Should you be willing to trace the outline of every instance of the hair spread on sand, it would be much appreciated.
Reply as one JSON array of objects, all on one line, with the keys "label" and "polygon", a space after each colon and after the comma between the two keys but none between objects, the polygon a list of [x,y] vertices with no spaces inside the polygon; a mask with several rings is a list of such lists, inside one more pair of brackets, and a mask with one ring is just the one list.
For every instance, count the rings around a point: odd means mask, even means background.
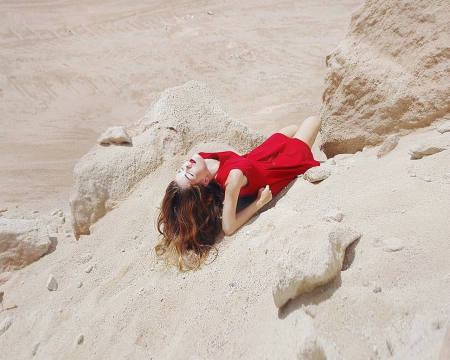
[{"label": "hair spread on sand", "polygon": [[180,271],[197,270],[207,258],[211,249],[215,247],[215,240],[222,228],[222,212],[224,192],[218,184],[213,182],[206,186],[200,183],[192,185],[187,188],[182,188],[173,180],[168,186],[162,202],[157,222],[157,229],[163,238],[155,248],[156,255],[168,264],[177,266]]}]

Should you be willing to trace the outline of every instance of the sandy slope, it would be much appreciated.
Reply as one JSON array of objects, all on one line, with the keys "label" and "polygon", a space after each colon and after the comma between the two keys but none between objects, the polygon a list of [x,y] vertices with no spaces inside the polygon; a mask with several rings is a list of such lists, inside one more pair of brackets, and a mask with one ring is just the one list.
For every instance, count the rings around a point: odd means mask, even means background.
[{"label": "sandy slope", "polygon": [[[93,233],[78,240],[66,237],[64,226],[55,229],[56,250],[15,274],[0,289],[5,292],[3,308],[18,307],[0,313],[0,322],[8,315],[13,323],[0,337],[1,358],[41,358],[146,358],[163,359],[294,358],[297,333],[302,332],[302,313],[310,315],[329,354],[346,359],[389,358],[437,359],[450,317],[449,169],[450,157],[448,150],[421,160],[411,160],[407,151],[415,144],[439,135],[433,127],[402,138],[397,148],[384,158],[376,159],[377,147],[339,160],[332,176],[316,186],[299,178],[287,192],[241,230],[221,243],[217,259],[199,271],[180,275],[166,270],[151,255],[157,239],[154,223],[156,207],[181,158],[176,158],[140,183],[128,199],[93,226]],[[323,58],[344,36],[350,13],[360,2],[348,2],[338,6],[332,2],[249,2],[223,1],[220,6],[208,1],[120,5],[82,1],[75,3],[53,2],[1,3],[2,125],[0,204],[9,206],[8,217],[29,216],[30,209],[40,209],[43,218],[56,206],[68,213],[68,193],[71,188],[71,169],[107,126],[130,123],[140,117],[162,89],[196,78],[207,83],[230,114],[266,134],[291,121],[319,111],[324,72]],[[271,292],[277,259],[283,251],[302,239],[303,230],[321,225],[328,210],[338,207],[345,215],[343,223],[363,233],[349,268],[330,284],[293,301],[280,311],[274,306]],[[384,243],[394,236],[405,245],[401,251],[388,252]],[[44,286],[50,273],[58,279],[59,289],[51,293]],[[75,344],[80,333],[85,337],[82,345]]]},{"label": "sandy slope", "polygon": [[80,157],[86,153],[106,128],[115,125],[127,125],[140,118],[161,91],[194,79],[207,84],[232,116],[267,134],[277,130],[281,126],[319,112],[325,72],[324,56],[334,48],[345,34],[352,12],[362,1],[349,1],[336,4],[332,1],[220,1],[165,1],[114,1],[102,2],[93,0],[76,2],[2,1],[0,8],[0,94],[2,115],[0,119],[1,134],[0,149],[0,203],[13,209],[17,204],[25,215],[35,209],[47,212],[56,207],[68,208],[68,193],[72,186],[72,169]]}]

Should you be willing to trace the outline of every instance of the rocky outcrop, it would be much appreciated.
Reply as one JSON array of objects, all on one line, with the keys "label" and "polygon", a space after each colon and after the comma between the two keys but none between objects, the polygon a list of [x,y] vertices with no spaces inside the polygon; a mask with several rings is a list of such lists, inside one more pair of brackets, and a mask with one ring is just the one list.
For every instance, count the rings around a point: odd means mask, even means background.
[{"label": "rocky outcrop", "polygon": [[380,158],[385,156],[390,152],[397,146],[399,141],[399,136],[398,138],[397,134],[392,134],[385,139],[381,145],[381,146],[377,153],[377,157]]},{"label": "rocky outcrop", "polygon": [[326,63],[328,68],[323,96],[322,119],[322,149],[329,158],[340,153],[353,153],[362,149],[367,145],[376,145],[382,142],[388,135],[396,133],[403,134],[413,129],[427,126],[437,119],[450,117],[450,81],[450,49],[449,45],[450,29],[448,22],[450,15],[450,5],[448,1],[410,0],[367,0],[362,8],[353,14],[350,27],[346,37],[333,52],[327,56]]},{"label": "rocky outcrop", "polygon": [[206,85],[196,81],[192,81],[182,86],[172,88],[163,92],[141,120],[126,129],[133,142],[133,146],[107,146],[95,145],[77,164],[74,170],[75,192],[70,201],[74,234],[77,238],[81,235],[90,233],[90,226],[107,213],[111,203],[125,197],[132,187],[166,161],[176,156],[188,153],[193,146],[206,141],[224,143],[239,152],[244,153],[259,145],[266,137],[253,131],[244,124],[229,117]]},{"label": "rocky outcrop", "polygon": [[130,138],[125,129],[121,126],[115,126],[108,128],[105,133],[103,133],[97,141],[100,144],[131,144],[132,142],[131,138]]},{"label": "rocky outcrop", "polygon": [[51,241],[49,237],[47,227],[37,220],[11,219],[2,218],[0,221],[0,272],[20,269],[37,260],[48,251]]},{"label": "rocky outcrop", "polygon": [[311,229],[301,237],[310,239],[314,239],[314,241],[309,240],[288,249],[278,260],[275,284],[272,291],[275,304],[278,308],[282,307],[290,300],[295,298],[303,293],[309,292],[320,286],[329,282],[337,276],[342,267],[346,248],[353,242],[361,237],[361,234],[346,227],[336,225],[330,228],[322,224]]}]

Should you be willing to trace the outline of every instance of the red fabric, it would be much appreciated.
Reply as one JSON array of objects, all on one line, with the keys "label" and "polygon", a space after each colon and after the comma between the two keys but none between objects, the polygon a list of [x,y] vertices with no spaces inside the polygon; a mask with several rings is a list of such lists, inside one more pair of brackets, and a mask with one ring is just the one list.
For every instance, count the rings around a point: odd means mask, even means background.
[{"label": "red fabric", "polygon": [[298,175],[302,174],[307,170],[312,167],[321,165],[318,161],[314,160],[311,150],[307,144],[300,140],[295,138],[292,139],[280,133],[275,133],[260,145],[249,153],[244,155],[239,155],[230,151],[211,153],[200,152],[199,155],[206,159],[210,158],[219,160],[220,164],[219,169],[214,180],[224,189],[229,172],[233,169],[240,169],[248,180],[248,185],[241,188],[240,196],[249,196],[256,195],[259,189],[269,185],[273,195],[277,194],[286,186]]}]

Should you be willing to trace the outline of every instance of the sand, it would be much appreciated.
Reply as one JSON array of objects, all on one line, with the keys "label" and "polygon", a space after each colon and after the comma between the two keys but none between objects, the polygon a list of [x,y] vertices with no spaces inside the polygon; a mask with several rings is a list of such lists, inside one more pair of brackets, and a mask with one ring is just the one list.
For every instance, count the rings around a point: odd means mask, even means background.
[{"label": "sand", "polygon": [[[219,5],[209,1],[126,2],[92,2],[13,2],[0,4],[0,62],[1,135],[0,150],[0,206],[9,208],[3,217],[45,218],[58,207],[67,217],[49,254],[22,270],[13,273],[3,286],[5,311],[0,314],[0,321],[11,318],[11,326],[0,336],[1,358],[97,358],[209,359],[248,358],[294,358],[296,334],[302,331],[300,313],[312,316],[318,337],[326,344],[327,353],[346,359],[373,358],[439,358],[450,314],[449,211],[449,159],[446,151],[414,162],[408,155],[409,148],[436,133],[435,127],[416,132],[401,139],[398,147],[384,158],[376,159],[377,147],[341,160],[338,171],[318,186],[299,179],[283,197],[231,237],[222,242],[217,260],[201,270],[182,275],[166,270],[151,254],[157,239],[154,223],[156,208],[179,157],[144,180],[122,204],[92,227],[92,235],[75,240],[70,234],[69,196],[73,188],[72,169],[108,127],[118,125],[127,126],[141,118],[161,91],[194,79],[206,83],[232,117],[267,135],[280,128],[320,112],[326,57],[345,35],[352,13],[363,1],[222,1]],[[296,239],[292,234],[321,220],[331,208],[339,208],[345,215],[343,222],[363,232],[350,267],[329,285],[295,300],[280,311],[274,306],[271,291],[278,256]],[[45,285],[50,273],[58,280],[58,290],[50,293]],[[400,251],[387,251],[392,238],[400,239],[404,246]],[[320,160],[326,159],[316,146],[313,153]]]}]

